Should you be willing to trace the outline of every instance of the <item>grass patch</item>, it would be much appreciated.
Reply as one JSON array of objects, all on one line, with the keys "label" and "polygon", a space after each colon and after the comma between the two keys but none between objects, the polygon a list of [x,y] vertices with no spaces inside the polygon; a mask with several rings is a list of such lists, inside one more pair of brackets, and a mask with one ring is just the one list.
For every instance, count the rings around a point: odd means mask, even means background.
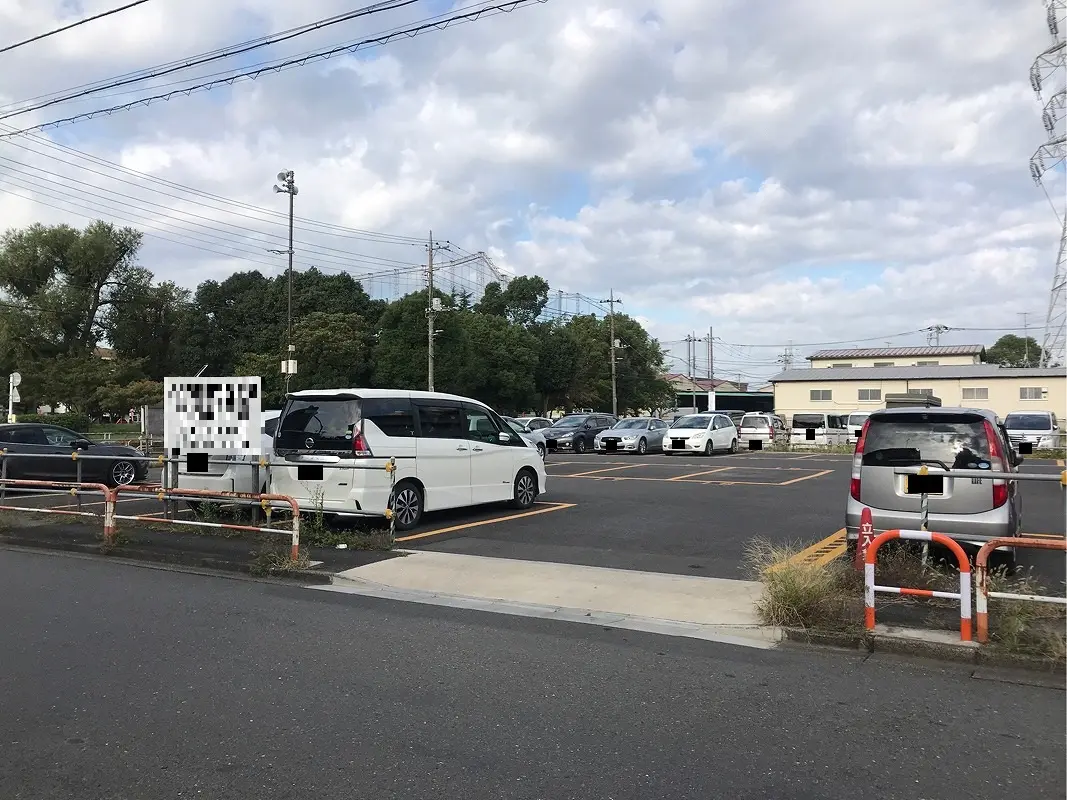
[{"label": "grass patch", "polygon": [[[751,575],[765,586],[756,610],[763,624],[830,632],[856,632],[863,629],[863,575],[843,558],[821,567],[791,561],[804,545],[785,545],[755,539],[746,548],[745,563]],[[1033,602],[991,599],[990,604],[991,647],[1002,651],[1062,661],[1067,655],[1067,611],[1063,606]],[[915,542],[890,542],[879,549],[876,576],[880,585],[958,592],[959,574],[956,564],[945,559],[939,549],[932,550],[930,560],[924,566]],[[875,599],[879,620],[898,625],[953,630],[960,624],[957,600],[914,598],[880,594]],[[1001,569],[991,573],[992,590],[1029,595],[1051,594],[1028,574]]]},{"label": "grass patch", "polygon": [[310,558],[305,552],[301,551],[295,560],[291,558],[288,548],[275,547],[253,552],[249,570],[252,575],[259,576],[277,576],[310,569]]}]

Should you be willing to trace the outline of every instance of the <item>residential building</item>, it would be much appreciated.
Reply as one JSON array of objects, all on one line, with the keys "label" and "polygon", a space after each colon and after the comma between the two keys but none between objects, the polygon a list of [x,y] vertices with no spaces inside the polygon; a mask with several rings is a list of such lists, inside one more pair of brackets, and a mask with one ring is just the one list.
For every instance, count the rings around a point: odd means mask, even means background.
[{"label": "residential building", "polygon": [[773,408],[773,393],[769,391],[750,391],[748,382],[703,378],[693,378],[677,373],[667,373],[663,377],[671,383],[676,394],[676,409],[688,411],[708,411],[709,391],[714,388],[716,401],[715,408],[721,410],[763,411],[770,412]]},{"label": "residential building", "polygon": [[812,368],[852,368],[871,367],[880,368],[905,367],[961,366],[981,363],[985,350],[983,345],[954,345],[942,346],[854,349],[837,349],[821,350],[807,357]]},{"label": "residential building", "polygon": [[832,413],[845,413],[855,410],[874,410],[884,407],[884,397],[891,393],[909,393],[930,394],[941,399],[943,405],[990,409],[1002,417],[1016,410],[1037,410],[1054,411],[1059,419],[1067,418],[1067,374],[1063,368],[1005,368],[992,364],[968,364],[951,366],[850,367],[797,369],[785,371],[771,378],[776,412],[790,420],[794,413],[826,411]]}]

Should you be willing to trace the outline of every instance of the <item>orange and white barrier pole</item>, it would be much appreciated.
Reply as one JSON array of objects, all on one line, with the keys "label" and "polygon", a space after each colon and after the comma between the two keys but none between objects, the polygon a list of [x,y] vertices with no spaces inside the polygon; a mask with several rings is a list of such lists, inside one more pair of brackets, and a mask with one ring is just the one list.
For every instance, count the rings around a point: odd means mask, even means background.
[{"label": "orange and white barrier pole", "polygon": [[[875,627],[875,593],[879,592],[918,597],[956,599],[960,600],[960,627],[961,641],[972,641],[971,622],[971,574],[969,558],[960,545],[944,534],[922,531],[890,530],[876,536],[866,552],[864,570],[865,628],[872,631]],[[960,571],[960,592],[948,592],[900,587],[878,586],[875,582],[875,568],[877,552],[881,545],[893,539],[903,539],[938,543],[950,549],[957,558]]]},{"label": "orange and white barrier pole", "polygon": [[981,547],[976,558],[976,610],[977,636],[979,643],[987,643],[989,639],[988,612],[988,601],[990,597],[999,599],[1020,600],[1061,604],[1067,604],[1067,598],[1060,596],[1023,595],[1011,593],[991,591],[989,585],[988,557],[993,550],[1002,546],[1060,550],[1067,551],[1067,540],[1045,540],[1009,537],[991,539]]}]

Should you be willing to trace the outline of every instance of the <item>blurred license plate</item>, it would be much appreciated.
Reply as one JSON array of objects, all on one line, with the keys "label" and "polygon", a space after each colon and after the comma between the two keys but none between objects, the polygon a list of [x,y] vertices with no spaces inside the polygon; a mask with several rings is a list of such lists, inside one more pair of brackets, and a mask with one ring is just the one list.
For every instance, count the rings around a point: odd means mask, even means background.
[{"label": "blurred license plate", "polygon": [[926,494],[930,495],[939,494],[943,494],[944,488],[944,480],[943,476],[937,475],[908,475],[906,478],[906,493],[910,495],[917,495]]}]

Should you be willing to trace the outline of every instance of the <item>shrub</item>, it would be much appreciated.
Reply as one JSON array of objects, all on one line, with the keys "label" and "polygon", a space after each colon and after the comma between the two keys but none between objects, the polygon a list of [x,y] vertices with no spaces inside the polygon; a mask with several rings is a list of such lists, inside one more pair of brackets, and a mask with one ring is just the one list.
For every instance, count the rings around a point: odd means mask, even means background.
[{"label": "shrub", "polygon": [[87,433],[92,423],[88,415],[76,413],[67,413],[63,414],[16,414],[17,422],[49,424],[67,428],[80,433]]}]

